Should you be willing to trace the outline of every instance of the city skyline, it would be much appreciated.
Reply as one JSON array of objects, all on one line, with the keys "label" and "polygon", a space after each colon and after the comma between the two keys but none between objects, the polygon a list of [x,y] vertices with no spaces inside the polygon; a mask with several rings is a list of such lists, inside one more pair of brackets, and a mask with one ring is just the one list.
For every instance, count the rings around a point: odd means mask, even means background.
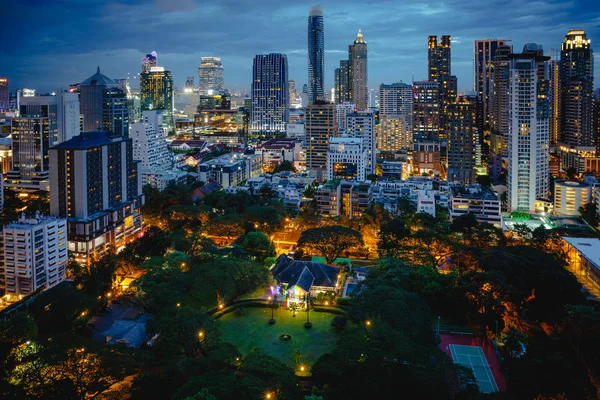
[{"label": "city skyline", "polygon": [[[107,75],[116,78],[135,77],[139,70],[139,60],[150,50],[157,50],[161,64],[173,72],[175,87],[183,87],[186,77],[195,74],[202,56],[221,56],[226,73],[226,88],[250,89],[253,55],[278,51],[288,56],[290,75],[300,86],[306,83],[307,58],[306,37],[307,12],[314,3],[281,4],[270,1],[258,1],[249,6],[230,0],[207,8],[192,0],[142,2],[87,2],[83,4],[69,0],[62,0],[59,7],[46,7],[44,3],[34,1],[41,12],[27,13],[31,2],[16,5],[7,10],[6,23],[0,30],[5,37],[13,38],[0,60],[0,72],[9,79],[11,91],[19,87],[36,88],[40,93],[53,91],[84,80],[99,65]],[[565,32],[571,29],[584,29],[592,41],[592,49],[600,33],[600,6],[586,6],[586,14],[577,11],[586,1],[519,4],[492,2],[484,9],[475,1],[446,3],[436,8],[422,2],[414,2],[408,5],[384,1],[371,3],[367,15],[355,1],[333,1],[324,5],[325,33],[325,87],[333,87],[333,71],[346,54],[346,46],[360,28],[369,40],[369,87],[376,88],[381,82],[390,83],[400,81],[422,80],[427,78],[427,37],[432,34],[452,36],[452,69],[458,80],[459,92],[472,91],[473,71],[473,41],[491,38],[507,38],[519,49],[526,42],[538,42],[548,54],[550,48],[559,49]],[[14,36],[17,22],[31,28]],[[39,23],[42,16],[45,20],[62,21],[51,25]],[[599,53],[596,53],[595,73],[600,73]],[[132,87],[139,87],[138,79],[132,79]],[[224,25],[219,15],[228,15]],[[493,22],[488,20],[488,15],[495,15]],[[149,28],[158,34],[148,35]]]}]

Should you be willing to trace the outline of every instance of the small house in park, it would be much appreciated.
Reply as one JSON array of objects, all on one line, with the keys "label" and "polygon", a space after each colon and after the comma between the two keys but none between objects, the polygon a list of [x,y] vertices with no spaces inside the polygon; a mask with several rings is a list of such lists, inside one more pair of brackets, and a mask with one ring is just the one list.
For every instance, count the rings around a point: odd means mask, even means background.
[{"label": "small house in park", "polygon": [[340,268],[336,267],[314,262],[306,261],[302,261],[290,259],[287,255],[281,254],[278,258],[271,270],[274,279],[281,285],[286,287],[285,292],[287,296],[288,302],[302,302],[308,292],[314,297],[319,293],[330,292],[334,292],[339,288]]}]

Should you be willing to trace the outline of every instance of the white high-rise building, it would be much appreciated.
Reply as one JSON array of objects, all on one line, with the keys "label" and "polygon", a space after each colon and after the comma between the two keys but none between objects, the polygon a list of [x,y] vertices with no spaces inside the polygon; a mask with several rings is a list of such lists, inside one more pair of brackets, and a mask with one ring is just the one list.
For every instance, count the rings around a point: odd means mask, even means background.
[{"label": "white high-rise building", "polygon": [[380,85],[379,96],[379,106],[380,116],[394,115],[399,116],[404,116],[406,127],[408,134],[412,134],[413,120],[413,97],[412,86],[402,82]]},{"label": "white high-rise building", "polygon": [[331,137],[329,143],[329,149],[327,155],[328,159],[327,164],[327,180],[338,179],[342,179],[364,181],[366,178],[367,153],[363,145],[363,139],[359,137]]},{"label": "white high-rise building", "polygon": [[4,289],[6,295],[25,296],[29,295],[40,289],[47,289],[56,285],[65,279],[68,260],[67,243],[67,221],[63,218],[42,216],[37,213],[34,218],[26,218],[23,214],[17,222],[4,226],[2,234],[2,251],[0,251],[0,288]]},{"label": "white high-rise building", "polygon": [[360,110],[347,115],[347,136],[351,137],[362,138],[364,148],[367,154],[366,175],[374,174],[376,165],[376,153],[375,130],[375,122],[374,113],[370,111],[364,111]]},{"label": "white high-rise building", "polygon": [[349,102],[343,102],[336,105],[336,117],[338,134],[343,135],[346,131],[346,126],[347,120],[346,122],[347,117],[350,113],[354,112],[356,108],[356,105]]},{"label": "white high-rise building", "polygon": [[511,55],[509,70],[509,114],[507,199],[509,211],[535,212],[535,200],[539,198],[547,199],[549,189],[549,135],[550,109],[548,71],[546,67],[546,61],[550,58],[544,56],[540,45],[534,44],[526,44],[522,54]]},{"label": "white high-rise building", "polygon": [[131,124],[129,136],[133,139],[133,159],[141,161],[141,168],[150,170],[167,169],[171,166],[166,138],[166,134],[163,127],[163,118],[162,111],[158,110],[142,112],[142,122]]},{"label": "white high-rise building", "polygon": [[56,96],[57,98],[57,143],[60,143],[80,134],[81,120],[79,94],[69,92],[59,91]]}]

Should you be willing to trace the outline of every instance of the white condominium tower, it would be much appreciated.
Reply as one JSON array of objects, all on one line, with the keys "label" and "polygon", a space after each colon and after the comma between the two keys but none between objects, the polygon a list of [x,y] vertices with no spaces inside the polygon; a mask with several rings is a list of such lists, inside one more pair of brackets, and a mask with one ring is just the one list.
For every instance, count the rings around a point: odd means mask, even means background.
[{"label": "white condominium tower", "polygon": [[509,74],[509,125],[508,148],[508,185],[507,198],[509,211],[533,212],[535,208],[535,200],[539,198],[547,198],[549,187],[549,133],[550,109],[548,71],[546,64],[550,57],[544,57],[542,47],[534,43],[524,45],[523,54],[513,54],[510,59]]}]

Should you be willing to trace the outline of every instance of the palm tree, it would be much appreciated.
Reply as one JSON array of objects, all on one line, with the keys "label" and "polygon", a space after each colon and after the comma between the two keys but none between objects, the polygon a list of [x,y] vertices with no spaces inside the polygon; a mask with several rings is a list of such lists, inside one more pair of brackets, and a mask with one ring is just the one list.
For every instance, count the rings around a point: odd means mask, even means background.
[{"label": "palm tree", "polygon": [[309,310],[313,300],[310,294],[308,292],[304,298],[305,303],[306,301],[306,310],[307,320],[305,324],[304,325],[305,328],[308,329],[312,328],[312,324],[309,319]]},{"label": "palm tree", "polygon": [[292,313],[292,316],[295,317],[297,312],[299,308],[299,307],[298,303],[295,302],[291,302],[289,305],[289,309]]}]

